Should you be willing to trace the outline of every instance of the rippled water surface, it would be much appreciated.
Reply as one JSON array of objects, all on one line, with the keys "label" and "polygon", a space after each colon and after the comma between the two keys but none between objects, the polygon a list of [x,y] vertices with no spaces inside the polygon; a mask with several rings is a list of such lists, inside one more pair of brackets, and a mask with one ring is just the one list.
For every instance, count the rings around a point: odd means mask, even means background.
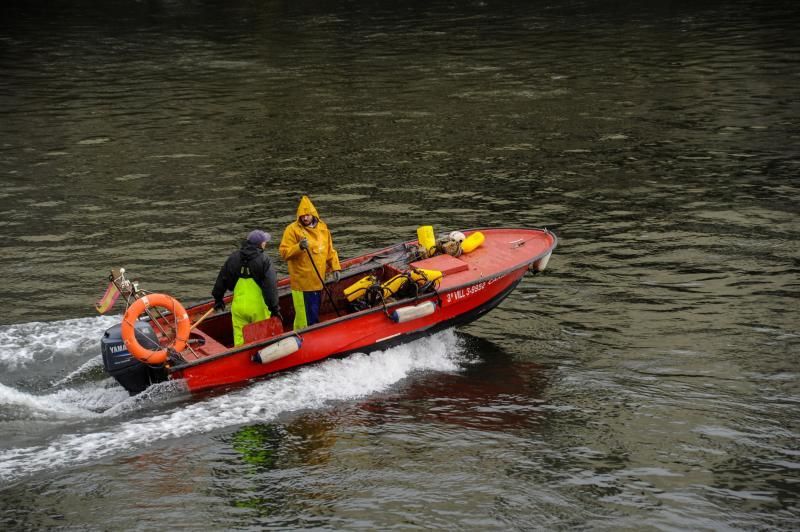
[{"label": "rippled water surface", "polygon": [[[56,527],[83,529],[246,528],[529,530],[534,529],[739,530],[800,528],[800,304],[800,148],[800,14],[792,2],[381,2],[102,2],[64,2],[4,2],[0,15],[0,528],[11,530]],[[174,381],[132,398],[102,371],[98,337],[121,316],[97,316],[93,309],[111,267],[124,266],[150,290],[170,292],[186,304],[208,299],[217,269],[247,230],[259,226],[279,236],[304,192],[312,196],[344,258],[414,237],[417,225],[432,224],[439,231],[486,226],[548,226],[561,240],[545,275],[527,278],[499,308],[468,326],[387,351],[329,361],[241,388],[192,398]]]}]

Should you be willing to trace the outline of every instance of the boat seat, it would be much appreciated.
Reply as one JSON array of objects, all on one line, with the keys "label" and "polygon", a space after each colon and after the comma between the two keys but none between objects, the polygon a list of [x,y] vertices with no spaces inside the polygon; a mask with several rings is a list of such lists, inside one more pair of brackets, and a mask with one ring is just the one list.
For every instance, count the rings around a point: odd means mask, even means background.
[{"label": "boat seat", "polygon": [[268,338],[282,334],[284,331],[282,323],[280,320],[274,317],[271,317],[264,320],[246,325],[243,327],[242,332],[245,344]]},{"label": "boat seat", "polygon": [[467,263],[460,259],[450,255],[442,254],[422,260],[414,262],[409,265],[412,267],[438,271],[442,272],[443,276],[451,275],[459,272],[468,270],[469,266]]},{"label": "boat seat", "polygon": [[203,331],[196,329],[191,332],[187,348],[181,352],[181,356],[187,361],[196,360],[225,351],[228,348]]}]

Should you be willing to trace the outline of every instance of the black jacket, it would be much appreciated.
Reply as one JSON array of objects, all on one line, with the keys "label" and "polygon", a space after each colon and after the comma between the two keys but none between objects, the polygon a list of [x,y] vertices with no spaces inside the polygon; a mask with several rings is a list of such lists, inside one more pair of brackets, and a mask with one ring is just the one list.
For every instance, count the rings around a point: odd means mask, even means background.
[{"label": "black jacket", "polygon": [[221,268],[212,291],[212,295],[217,303],[222,303],[226,290],[232,291],[240,278],[253,278],[261,288],[265,304],[273,315],[279,313],[277,282],[277,276],[269,258],[263,253],[260,247],[245,241],[239,250],[232,253]]}]

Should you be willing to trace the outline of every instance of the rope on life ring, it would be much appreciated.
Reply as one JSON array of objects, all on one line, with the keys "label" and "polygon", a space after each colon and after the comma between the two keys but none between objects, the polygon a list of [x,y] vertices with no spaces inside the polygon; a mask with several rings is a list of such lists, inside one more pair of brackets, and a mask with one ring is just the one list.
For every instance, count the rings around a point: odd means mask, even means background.
[{"label": "rope on life ring", "polygon": [[[179,352],[185,349],[190,333],[190,321],[187,313],[181,304],[174,298],[166,294],[156,293],[144,296],[134,301],[124,314],[121,326],[121,336],[128,350],[135,358],[144,363],[154,365],[162,365],[167,359],[169,348]],[[134,325],[140,315],[147,309],[157,307],[168,309],[175,318],[176,336],[172,345],[160,350],[151,350],[142,346],[136,338]]]}]

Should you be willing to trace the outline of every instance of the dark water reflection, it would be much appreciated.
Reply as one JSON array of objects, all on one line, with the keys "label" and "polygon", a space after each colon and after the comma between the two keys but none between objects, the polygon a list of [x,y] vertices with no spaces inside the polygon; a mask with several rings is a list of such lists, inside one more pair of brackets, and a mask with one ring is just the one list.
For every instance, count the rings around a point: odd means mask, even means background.
[{"label": "dark water reflection", "polygon": [[[498,447],[508,442],[520,447],[545,413],[540,395],[544,383],[534,382],[541,377],[535,367],[523,374],[518,367],[515,372],[509,356],[481,339],[469,338],[470,350],[479,348],[498,357],[472,361],[464,374],[423,376],[408,381],[393,393],[372,397],[368,401],[338,408],[331,414],[308,413],[276,425],[248,425],[223,438],[235,452],[213,472],[219,498],[230,499],[231,507],[252,509],[250,516],[261,524],[278,526],[307,526],[357,523],[359,527],[380,528],[408,520],[423,525],[424,521],[408,509],[418,506],[433,512],[428,518],[438,526],[475,525],[480,521],[494,527],[508,520],[501,515],[478,517],[472,505],[479,504],[481,511],[491,512],[491,499],[503,495],[503,484],[488,482],[482,475],[487,462],[497,468],[515,452],[510,448],[495,456]],[[482,495],[468,500],[453,500],[451,494],[466,487]],[[450,514],[451,523],[432,514],[439,512]],[[446,464],[461,463],[455,472]],[[377,503],[384,509],[374,512]]]},{"label": "dark water reflection", "polygon": [[[74,430],[120,437],[117,424],[174,416],[175,405],[152,407],[110,420],[45,421],[20,393],[41,394],[58,404],[73,391],[47,384],[87,363],[73,385],[88,386],[100,378],[90,361],[96,354],[81,334],[110,267],[125,266],[153,290],[170,292],[186,303],[207,299],[220,260],[256,225],[278,234],[292,218],[300,194],[310,193],[330,225],[342,257],[413,237],[417,225],[432,224],[439,230],[484,226],[547,226],[559,234],[560,246],[546,275],[527,279],[502,306],[468,328],[457,349],[461,370],[412,373],[385,392],[232,427],[187,431],[182,436],[17,479],[1,489],[5,527],[161,527],[166,520],[192,527],[355,528],[564,529],[725,529],[798,528],[798,383],[798,235],[799,13],[792,2],[730,2],[415,2],[396,4],[309,2],[107,2],[89,7],[77,2],[4,2],[0,10],[0,414],[2,450],[68,444]],[[203,397],[185,408],[214,401]]]}]

